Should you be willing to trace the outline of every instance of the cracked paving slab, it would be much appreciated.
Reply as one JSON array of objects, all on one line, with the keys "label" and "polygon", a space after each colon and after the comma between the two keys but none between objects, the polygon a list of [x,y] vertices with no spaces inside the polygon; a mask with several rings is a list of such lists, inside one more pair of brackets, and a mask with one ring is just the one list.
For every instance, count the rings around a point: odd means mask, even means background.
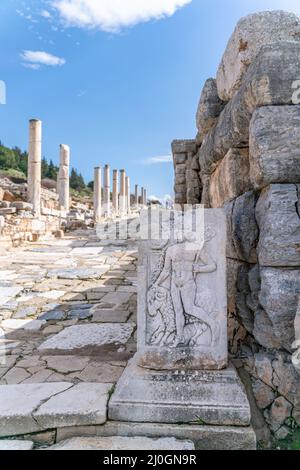
[{"label": "cracked paving slab", "polygon": [[126,344],[130,338],[135,328],[135,324],[131,323],[122,324],[114,323],[107,323],[103,324],[93,324],[75,325],[67,328],[56,335],[48,339],[39,346],[38,350],[45,350],[49,351],[54,350],[74,350],[89,347],[97,347],[112,344]]},{"label": "cracked paving slab", "polygon": [[3,437],[35,432],[41,429],[33,417],[34,412],[42,403],[58,393],[63,392],[74,385],[71,383],[44,383],[46,384],[8,385],[4,385],[0,386],[0,436]]},{"label": "cracked paving slab", "polygon": [[109,383],[81,383],[77,385],[66,382],[56,383],[30,384],[8,385],[0,387],[0,437],[4,437],[32,433],[48,429],[63,427],[85,425],[99,425],[105,423],[107,418],[107,404],[113,384]]}]

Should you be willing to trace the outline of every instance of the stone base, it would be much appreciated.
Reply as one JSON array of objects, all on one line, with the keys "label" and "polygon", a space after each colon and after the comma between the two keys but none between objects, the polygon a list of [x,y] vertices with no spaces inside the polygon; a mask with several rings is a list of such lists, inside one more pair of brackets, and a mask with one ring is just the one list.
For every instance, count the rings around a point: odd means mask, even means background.
[{"label": "stone base", "polygon": [[109,418],[116,421],[135,422],[168,423],[195,423],[201,425],[236,426],[250,426],[250,408],[245,391],[236,371],[232,366],[222,371],[156,371],[144,369],[136,365],[136,358],[134,358],[125,370],[119,381],[109,404]]}]

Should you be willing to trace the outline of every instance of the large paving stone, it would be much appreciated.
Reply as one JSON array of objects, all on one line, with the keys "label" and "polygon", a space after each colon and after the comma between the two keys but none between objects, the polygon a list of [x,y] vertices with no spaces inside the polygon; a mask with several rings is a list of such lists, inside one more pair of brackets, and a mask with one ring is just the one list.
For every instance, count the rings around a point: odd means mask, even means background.
[{"label": "large paving stone", "polygon": [[125,324],[112,324],[108,323],[106,324],[96,324],[75,325],[67,328],[61,332],[42,343],[38,349],[41,350],[68,350],[79,349],[87,347],[96,347],[104,345],[115,344],[119,343],[124,344],[128,341],[132,334],[134,329],[134,325],[129,323]]},{"label": "large paving stone", "polygon": [[103,426],[94,426],[59,428],[57,431],[57,443],[76,436],[94,437],[109,437],[116,436],[133,437],[142,436],[152,438],[157,438],[172,437],[182,440],[188,440],[194,442],[196,450],[256,450],[256,437],[252,427],[246,427],[218,426],[174,424],[150,423],[132,423],[107,421]]},{"label": "large paving stone", "polygon": [[300,206],[300,185],[286,184],[273,184],[263,190],[256,206],[256,217],[260,230],[260,234],[258,246],[258,258],[261,266],[285,267],[300,266],[300,218],[299,214]]},{"label": "large paving stone", "polygon": [[252,182],[256,188],[260,189],[272,183],[300,183],[300,152],[299,148],[300,130],[300,106],[293,106],[266,106],[255,111],[250,124],[250,177]]},{"label": "large paving stone", "polygon": [[101,299],[102,304],[103,303],[107,303],[110,304],[121,305],[128,302],[132,296],[132,293],[128,292],[112,292],[107,294]]},{"label": "large paving stone", "polygon": [[7,319],[2,322],[2,326],[4,329],[11,330],[17,330],[21,329],[29,331],[39,331],[46,322],[43,320],[20,319]]},{"label": "large paving stone", "polygon": [[67,269],[54,269],[49,271],[47,276],[51,278],[56,277],[59,279],[77,279],[81,280],[98,279],[107,271],[107,268],[100,269],[78,268],[71,268]]},{"label": "large paving stone", "polygon": [[34,445],[35,444],[31,441],[25,440],[0,440],[0,451],[21,451],[32,450]]},{"label": "large paving stone", "polygon": [[93,322],[104,323],[125,323],[128,319],[130,315],[130,312],[126,310],[112,309],[104,309],[100,307],[98,305],[91,310],[93,314]]},{"label": "large paving stone", "polygon": [[90,425],[102,424],[106,421],[107,413],[107,404],[112,384],[81,383],[70,388],[66,391],[52,397],[40,406],[33,414],[34,418],[42,429],[48,429],[65,426]]},{"label": "large paving stone", "polygon": [[32,384],[4,385],[0,386],[0,436],[7,436],[18,435],[35,432],[41,430],[33,416],[34,411],[44,402],[52,396],[58,394],[74,385],[70,383],[46,383],[44,384]]},{"label": "large paving stone", "polygon": [[17,296],[23,289],[23,287],[17,286],[0,286],[0,306],[5,304],[9,301]]},{"label": "large paving stone", "polygon": [[266,11],[252,14],[241,19],[238,23],[230,39],[221,61],[217,75],[217,85],[220,98],[225,101],[229,101],[240,86],[243,78],[249,66],[255,59],[261,48],[266,45],[272,43],[285,40],[299,40],[300,36],[300,21],[297,14],[283,11]]},{"label": "large paving stone", "polygon": [[90,358],[89,357],[75,356],[44,356],[41,360],[46,361],[48,369],[51,369],[57,372],[65,374],[68,373],[82,371],[86,367],[89,362]]},{"label": "large paving stone", "polygon": [[89,437],[91,438],[81,437],[73,438],[50,447],[49,450],[182,450],[194,450],[194,444],[190,441],[183,441],[173,438],[158,438],[136,437],[126,437],[115,436],[111,437]]}]

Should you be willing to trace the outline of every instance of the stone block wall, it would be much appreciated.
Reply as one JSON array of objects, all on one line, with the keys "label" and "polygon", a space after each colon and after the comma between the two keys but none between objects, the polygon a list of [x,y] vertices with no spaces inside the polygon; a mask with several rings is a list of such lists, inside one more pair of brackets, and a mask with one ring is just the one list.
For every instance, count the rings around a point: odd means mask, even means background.
[{"label": "stone block wall", "polygon": [[185,204],[196,204],[201,202],[201,190],[202,188],[200,174],[200,168],[197,153],[197,145],[195,140],[176,140],[172,142],[172,148],[175,178],[174,193],[175,191],[175,203],[180,205]]},{"label": "stone block wall", "polygon": [[[279,11],[258,13],[242,19],[237,26],[223,56],[216,80],[210,79],[206,82],[201,96],[196,118],[198,131],[193,158],[197,155],[200,171],[199,189],[202,203],[211,208],[223,207],[227,215],[228,231],[228,290],[229,346],[232,357],[237,358],[247,373],[252,388],[248,391],[254,399],[256,421],[264,421],[275,438],[285,438],[300,422],[300,360],[293,348],[300,346],[296,331],[296,314],[300,296],[300,105],[293,104],[293,82],[299,77],[300,59],[300,20],[296,15]],[[188,155],[186,151],[178,152],[177,144],[173,144],[175,175],[175,198],[178,203],[188,202],[187,191]]]}]

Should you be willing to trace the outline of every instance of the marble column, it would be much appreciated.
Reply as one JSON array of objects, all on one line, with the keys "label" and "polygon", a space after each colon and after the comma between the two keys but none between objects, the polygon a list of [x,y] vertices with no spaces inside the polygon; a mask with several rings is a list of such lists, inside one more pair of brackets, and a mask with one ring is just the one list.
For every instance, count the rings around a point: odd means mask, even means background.
[{"label": "marble column", "polygon": [[110,167],[109,165],[105,165],[104,172],[104,213],[105,217],[109,218],[111,214],[110,199]]},{"label": "marble column", "polygon": [[147,206],[147,193],[146,189],[144,189],[143,196],[144,205]]},{"label": "marble column", "polygon": [[136,183],[135,188],[135,207],[138,208],[139,204],[139,199],[138,190],[138,186]]},{"label": "marble column", "polygon": [[119,202],[120,212],[120,216],[123,217],[126,215],[126,175],[125,170],[121,170],[120,173],[120,198]]},{"label": "marble column", "polygon": [[69,210],[69,200],[70,196],[69,185],[69,176],[70,154],[70,147],[61,143],[60,148],[60,166],[58,176],[58,188],[59,202],[60,208],[68,212]]},{"label": "marble column", "polygon": [[118,216],[119,210],[119,203],[118,198],[119,188],[119,184],[118,177],[119,179],[118,170],[113,170],[113,189],[112,200],[114,212],[116,216]]},{"label": "marble column", "polygon": [[27,178],[28,186],[28,202],[33,205],[33,212],[35,217],[39,217],[41,212],[41,167],[42,145],[42,123],[40,120],[32,119],[29,123],[29,141],[28,164],[28,180]]},{"label": "marble column", "polygon": [[101,184],[102,176],[102,170],[100,167],[96,167],[94,171],[94,219],[96,223],[100,221],[101,220],[102,212],[102,182]]},{"label": "marble column", "polygon": [[126,178],[126,205],[127,213],[130,214],[131,212],[131,198],[130,183],[130,179],[127,175]]}]

